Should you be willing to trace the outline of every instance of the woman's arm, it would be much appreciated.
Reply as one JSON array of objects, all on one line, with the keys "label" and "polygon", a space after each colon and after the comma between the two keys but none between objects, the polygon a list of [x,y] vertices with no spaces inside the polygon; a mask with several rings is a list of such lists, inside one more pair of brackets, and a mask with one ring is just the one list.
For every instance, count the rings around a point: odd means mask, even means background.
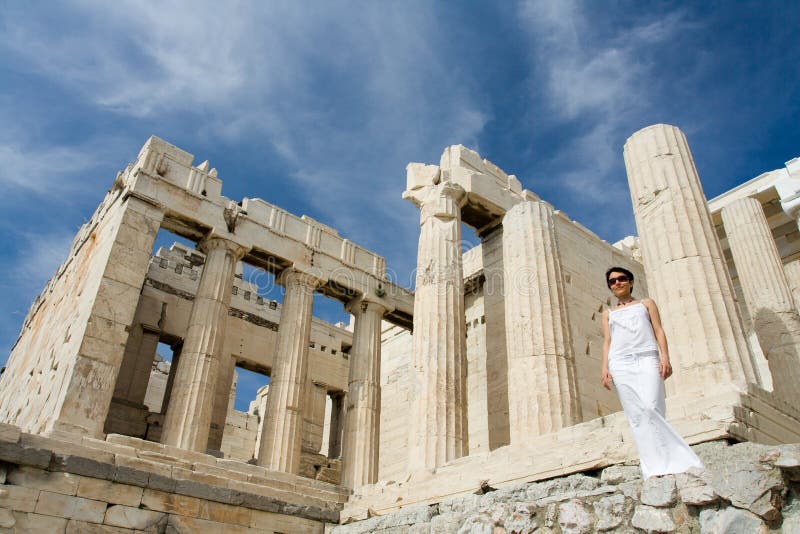
[{"label": "woman's arm", "polygon": [[649,313],[650,320],[660,352],[660,363],[659,367],[661,376],[665,380],[672,375],[672,369],[669,356],[667,340],[662,326],[658,309],[656,303],[651,299],[647,298],[642,301]]},{"label": "woman's arm", "polygon": [[602,317],[602,326],[604,339],[602,359],[601,380],[603,387],[609,390],[611,389],[612,378],[608,370],[608,355],[611,341],[608,316],[609,314],[608,310],[604,310]]}]

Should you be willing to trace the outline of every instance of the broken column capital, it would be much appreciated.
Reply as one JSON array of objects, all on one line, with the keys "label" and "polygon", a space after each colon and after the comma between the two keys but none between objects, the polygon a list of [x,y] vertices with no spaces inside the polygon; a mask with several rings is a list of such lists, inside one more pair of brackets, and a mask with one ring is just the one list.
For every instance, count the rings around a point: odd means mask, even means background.
[{"label": "broken column capital", "polygon": [[434,204],[441,199],[449,199],[456,203],[459,208],[466,203],[466,192],[464,188],[455,182],[439,182],[414,189],[407,189],[403,194],[403,198],[412,201],[418,208],[423,209],[426,205]]},{"label": "broken column capital", "polygon": [[428,165],[421,163],[411,163],[406,167],[407,175],[407,190],[410,191],[416,190],[422,187],[433,185],[437,185],[441,179],[441,171],[439,166],[435,165]]},{"label": "broken column capital", "polygon": [[434,217],[444,221],[460,219],[460,212],[467,199],[466,191],[460,185],[450,182],[446,182],[433,186],[429,186],[413,192],[405,191],[404,198],[411,200],[421,211],[420,224],[424,224],[429,218]]}]

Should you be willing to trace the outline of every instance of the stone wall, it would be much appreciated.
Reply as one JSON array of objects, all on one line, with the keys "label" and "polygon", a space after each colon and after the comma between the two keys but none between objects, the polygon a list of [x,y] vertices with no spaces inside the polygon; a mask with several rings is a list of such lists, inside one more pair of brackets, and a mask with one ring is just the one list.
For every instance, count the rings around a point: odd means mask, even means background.
[{"label": "stone wall", "polygon": [[746,443],[730,446],[723,441],[702,444],[694,447],[706,466],[706,470],[641,480],[638,464],[614,465],[598,471],[496,489],[485,485],[474,494],[448,499],[432,505],[412,506],[384,516],[379,516],[330,529],[330,534],[393,533],[462,533],[525,534],[534,532],[574,534],[597,532],[670,532],[735,533],[800,532],[800,445],[769,446]]},{"label": "stone wall", "polygon": [[323,532],[325,522],[335,522],[347,493],[336,486],[287,474],[270,472],[262,468],[112,434],[104,441],[88,438],[78,439],[66,435],[64,440],[21,433],[17,427],[0,424],[0,532],[84,533],[88,532],[261,533],[288,532]]},{"label": "stone wall", "polygon": [[381,401],[380,424],[379,480],[392,480],[404,475],[408,459],[407,442],[407,418],[409,394],[409,376],[408,369],[411,347],[409,333],[401,328],[384,323],[381,344]]},{"label": "stone wall", "polygon": [[604,273],[610,266],[622,266],[633,272],[635,277],[634,295],[638,298],[647,297],[647,286],[642,265],[626,251],[614,247],[603,241],[594,233],[563,215],[554,218],[566,294],[568,317],[576,366],[577,388],[581,406],[582,420],[586,421],[621,410],[616,393],[603,388],[599,379],[601,365],[603,341],[601,318],[603,311],[611,302],[613,296],[604,283]]},{"label": "stone wall", "polygon": [[162,215],[160,211],[134,195],[125,194],[115,186],[74,239],[69,255],[31,306],[0,382],[0,420],[18,425],[27,431],[41,433],[57,427],[82,434],[101,435],[118,370],[136,307],[136,302]]},{"label": "stone wall", "polygon": [[236,410],[230,410],[228,413],[223,434],[221,450],[227,458],[238,459],[246,462],[251,460],[255,456],[258,433],[260,426],[260,419],[258,415],[251,413],[243,412]]}]

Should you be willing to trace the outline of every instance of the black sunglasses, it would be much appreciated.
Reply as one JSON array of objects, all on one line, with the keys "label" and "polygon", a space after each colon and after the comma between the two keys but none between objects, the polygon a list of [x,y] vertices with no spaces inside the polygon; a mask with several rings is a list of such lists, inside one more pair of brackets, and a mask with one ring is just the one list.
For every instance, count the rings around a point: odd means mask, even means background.
[{"label": "black sunglasses", "polygon": [[629,278],[624,275],[623,275],[613,278],[609,278],[607,281],[608,287],[612,287],[614,285],[618,282],[621,283],[628,282]]}]

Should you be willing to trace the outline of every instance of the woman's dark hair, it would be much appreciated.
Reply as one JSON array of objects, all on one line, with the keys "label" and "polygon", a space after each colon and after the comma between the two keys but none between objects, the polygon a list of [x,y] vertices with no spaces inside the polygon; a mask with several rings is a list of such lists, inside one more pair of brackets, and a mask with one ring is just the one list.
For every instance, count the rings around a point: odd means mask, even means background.
[{"label": "woman's dark hair", "polygon": [[615,266],[608,269],[605,273],[605,279],[608,286],[608,281],[609,275],[613,272],[618,272],[623,274],[628,277],[629,281],[632,283],[634,280],[634,276],[632,272],[622,267]]}]

